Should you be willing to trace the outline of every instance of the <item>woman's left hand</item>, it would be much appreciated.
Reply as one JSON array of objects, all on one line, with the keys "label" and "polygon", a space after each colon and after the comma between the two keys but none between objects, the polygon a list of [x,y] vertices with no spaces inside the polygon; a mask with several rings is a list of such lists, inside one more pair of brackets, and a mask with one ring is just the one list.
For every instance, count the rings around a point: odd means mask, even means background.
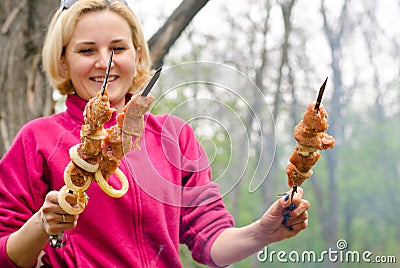
[{"label": "woman's left hand", "polygon": [[259,234],[262,239],[268,244],[292,237],[296,235],[308,226],[308,213],[307,211],[311,204],[306,200],[302,199],[303,193],[303,189],[298,186],[297,192],[294,196],[292,202],[290,200],[290,196],[289,194],[279,199],[272,205],[269,208],[258,223],[260,229]]}]

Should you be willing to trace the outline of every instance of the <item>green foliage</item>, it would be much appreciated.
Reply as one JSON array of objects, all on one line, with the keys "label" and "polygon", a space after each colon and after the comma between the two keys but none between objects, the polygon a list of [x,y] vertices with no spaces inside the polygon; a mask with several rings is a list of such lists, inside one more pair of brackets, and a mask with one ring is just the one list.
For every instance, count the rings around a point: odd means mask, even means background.
[{"label": "green foliage", "polygon": [[[339,194],[339,239],[345,239],[348,244],[348,250],[360,252],[371,251],[374,256],[396,256],[399,261],[400,241],[400,219],[397,214],[400,201],[397,192],[400,168],[399,159],[400,140],[395,138],[400,129],[400,123],[397,117],[384,117],[371,114],[360,115],[356,110],[348,112],[347,130],[350,134],[346,137],[337,137],[341,145],[336,149],[340,160],[337,166]],[[328,176],[326,152],[322,152],[322,157],[314,168],[314,174],[310,180],[304,184],[305,196],[312,205],[309,211],[310,216],[308,229],[299,234],[296,238],[283,241],[269,246],[269,250],[290,252],[294,250],[301,252],[313,250],[318,254],[330,248],[337,250],[336,245],[327,245],[322,239],[322,226],[319,217],[319,208],[326,208],[326,200],[319,200],[314,194],[313,183],[317,183],[321,186],[326,185]],[[228,210],[235,214],[236,226],[242,226],[250,223],[261,216],[270,204],[264,204],[261,189],[251,194],[248,190],[249,178],[244,177],[235,188],[224,197]],[[286,145],[278,147],[278,155],[282,155],[282,164],[278,166],[276,178],[270,178],[264,182],[267,186],[271,185],[274,193],[279,193],[286,182],[284,158],[288,155]],[[282,263],[259,262],[255,256],[232,266],[237,268],[246,267],[281,267]],[[224,149],[212,163],[214,174],[220,174],[228,161],[225,155],[228,150]],[[227,133],[215,132],[212,137],[217,147],[230,146]],[[321,267],[321,263],[289,263],[284,267]],[[344,267],[360,267],[360,263],[346,263]],[[362,267],[376,267],[372,264],[362,263]],[[388,264],[383,267],[396,267]]]}]

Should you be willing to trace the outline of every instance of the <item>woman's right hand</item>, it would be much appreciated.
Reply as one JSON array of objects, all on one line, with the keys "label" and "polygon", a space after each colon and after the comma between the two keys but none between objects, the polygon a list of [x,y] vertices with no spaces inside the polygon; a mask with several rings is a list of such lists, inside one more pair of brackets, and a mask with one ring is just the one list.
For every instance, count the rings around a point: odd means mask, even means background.
[{"label": "woman's right hand", "polygon": [[[50,235],[57,235],[66,230],[75,228],[77,225],[78,215],[71,215],[62,210],[58,203],[59,191],[51,191],[46,195],[45,200],[41,208],[17,231],[11,234],[7,241],[6,250],[8,256],[13,263],[19,267],[34,267],[39,255],[48,242]],[[73,195],[68,194],[66,198],[67,202],[75,206],[76,202]]]},{"label": "woman's right hand", "polygon": [[[52,235],[57,235],[66,230],[72,229],[77,226],[77,221],[80,215],[72,215],[68,214],[59,206],[58,201],[58,197],[59,191],[52,191],[47,194],[43,205],[41,209],[41,214],[44,227],[47,234]],[[66,199],[72,206],[77,202],[73,195],[69,195]]]}]

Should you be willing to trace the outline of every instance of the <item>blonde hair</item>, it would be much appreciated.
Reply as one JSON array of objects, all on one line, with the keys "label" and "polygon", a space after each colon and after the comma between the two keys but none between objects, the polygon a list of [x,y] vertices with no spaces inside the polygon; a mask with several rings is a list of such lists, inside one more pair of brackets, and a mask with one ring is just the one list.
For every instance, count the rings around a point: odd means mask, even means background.
[{"label": "blonde hair", "polygon": [[129,90],[130,93],[135,93],[144,82],[148,80],[152,72],[151,67],[152,65],[148,47],[145,39],[140,21],[130,8],[118,1],[114,1],[110,3],[106,0],[80,0],[73,4],[69,9],[63,10],[60,9],[56,11],[51,20],[45,40],[42,52],[43,68],[51,85],[57,89],[62,95],[74,93],[74,89],[70,79],[64,77],[62,69],[62,61],[65,48],[70,41],[78,21],[84,14],[94,11],[109,10],[123,17],[128,23],[131,29],[133,43],[136,49],[139,48],[140,60],[137,66],[137,71],[136,76]]}]

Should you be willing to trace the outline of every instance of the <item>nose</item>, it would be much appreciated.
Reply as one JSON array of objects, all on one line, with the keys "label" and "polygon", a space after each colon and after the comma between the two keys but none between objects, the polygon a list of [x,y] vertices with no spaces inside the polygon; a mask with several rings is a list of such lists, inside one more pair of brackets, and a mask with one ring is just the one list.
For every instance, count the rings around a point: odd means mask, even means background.
[{"label": "nose", "polygon": [[[108,66],[111,54],[111,50],[105,49],[98,53],[98,57],[95,64],[95,67],[99,69],[103,69],[106,70]],[[112,60],[110,68],[111,66],[111,69],[114,65],[114,61],[113,62]]]}]

